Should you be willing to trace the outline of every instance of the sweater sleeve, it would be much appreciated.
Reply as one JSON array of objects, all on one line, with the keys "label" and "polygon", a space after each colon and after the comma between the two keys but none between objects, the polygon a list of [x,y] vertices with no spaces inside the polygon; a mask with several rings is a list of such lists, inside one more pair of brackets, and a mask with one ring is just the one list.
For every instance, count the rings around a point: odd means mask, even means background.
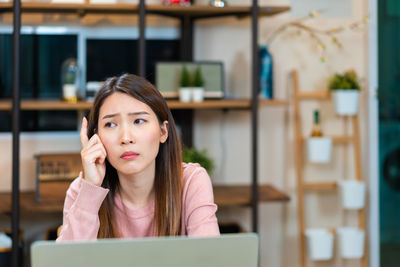
[{"label": "sweater sleeve", "polygon": [[59,242],[71,240],[92,240],[97,239],[98,230],[100,225],[98,213],[102,203],[107,195],[109,190],[92,184],[83,179],[80,174],[80,176],[72,182],[66,194],[66,198],[64,203],[63,216],[63,223],[60,234],[56,241]]},{"label": "sweater sleeve", "polygon": [[189,236],[216,236],[220,235],[218,224],[216,216],[217,206],[214,202],[213,192],[211,180],[205,169],[196,164],[188,164],[184,172],[184,178],[186,181],[183,194],[184,200],[183,206],[184,208],[184,223],[186,226],[186,234]]}]

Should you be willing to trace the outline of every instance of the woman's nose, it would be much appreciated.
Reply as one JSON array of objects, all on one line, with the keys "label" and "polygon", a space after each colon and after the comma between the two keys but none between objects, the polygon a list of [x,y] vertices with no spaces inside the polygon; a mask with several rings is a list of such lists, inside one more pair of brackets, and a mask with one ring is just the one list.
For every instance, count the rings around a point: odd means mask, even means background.
[{"label": "woman's nose", "polygon": [[131,144],[135,143],[135,141],[131,131],[128,126],[126,126],[122,128],[121,139],[121,144]]},{"label": "woman's nose", "polygon": [[123,138],[121,141],[121,144],[125,144],[134,143],[132,142],[134,141],[129,138],[125,138],[127,137]]}]

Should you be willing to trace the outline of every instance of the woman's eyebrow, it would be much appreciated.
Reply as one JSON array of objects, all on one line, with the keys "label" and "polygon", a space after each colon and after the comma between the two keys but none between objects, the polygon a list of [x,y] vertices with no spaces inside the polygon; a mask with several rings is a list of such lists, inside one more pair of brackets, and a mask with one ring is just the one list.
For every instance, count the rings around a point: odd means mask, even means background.
[{"label": "woman's eyebrow", "polygon": [[[145,111],[139,111],[137,112],[133,112],[127,114],[130,116],[145,115],[151,115],[147,112]],[[120,115],[120,113],[115,113],[113,114],[109,114],[104,116],[102,119],[112,118]]]},{"label": "woman's eyebrow", "polygon": [[145,115],[150,115],[148,112],[144,111],[141,111],[137,112],[133,112],[127,114],[130,116]]},{"label": "woman's eyebrow", "polygon": [[113,114],[109,114],[104,116],[102,119],[112,118],[121,115],[119,113],[115,113]]}]

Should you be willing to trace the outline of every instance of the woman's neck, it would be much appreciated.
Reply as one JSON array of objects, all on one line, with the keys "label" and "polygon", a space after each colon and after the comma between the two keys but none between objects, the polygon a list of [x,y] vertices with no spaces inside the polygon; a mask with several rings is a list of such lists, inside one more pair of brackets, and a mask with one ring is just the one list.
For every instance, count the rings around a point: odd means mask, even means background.
[{"label": "woman's neck", "polygon": [[149,168],[151,170],[149,171],[138,174],[133,175],[129,175],[118,173],[119,181],[119,191],[121,198],[122,202],[128,207],[133,210],[137,210],[147,206],[154,198],[154,189],[155,169]]}]

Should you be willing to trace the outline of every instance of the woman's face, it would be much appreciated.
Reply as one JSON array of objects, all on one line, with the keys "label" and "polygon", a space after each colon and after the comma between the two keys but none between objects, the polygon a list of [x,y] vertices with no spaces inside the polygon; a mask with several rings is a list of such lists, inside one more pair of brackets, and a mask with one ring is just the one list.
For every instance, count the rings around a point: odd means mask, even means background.
[{"label": "woman's face", "polygon": [[98,134],[107,152],[107,158],[110,163],[119,173],[127,175],[139,174],[148,171],[152,172],[155,168],[155,159],[158,153],[160,143],[164,143],[168,139],[167,120],[160,125],[156,115],[148,105],[126,94],[120,93],[114,93],[105,100],[99,111],[98,126]]}]

